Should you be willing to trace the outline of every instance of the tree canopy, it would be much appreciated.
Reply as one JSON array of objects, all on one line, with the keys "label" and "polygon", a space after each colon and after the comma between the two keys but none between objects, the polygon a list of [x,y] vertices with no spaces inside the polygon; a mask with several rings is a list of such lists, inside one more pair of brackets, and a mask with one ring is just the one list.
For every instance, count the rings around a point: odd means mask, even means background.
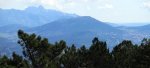
[{"label": "tree canopy", "polygon": [[0,56],[0,68],[150,68],[150,39],[143,39],[143,40],[140,45],[136,45],[134,44],[129,40],[124,40],[120,43],[115,46],[112,51],[109,51],[107,43],[104,41],[100,41],[96,36],[92,41],[92,43],[90,47],[88,48],[84,45],[78,48],[76,48],[76,45],[72,44],[71,46],[67,46],[65,41],[62,40],[53,44],[49,42],[47,38],[43,38],[40,36],[35,35],[37,34],[28,34],[21,30],[19,30],[18,33],[18,39],[19,37],[18,43],[22,48],[22,56],[19,55],[14,52],[12,52],[12,57],[7,57],[6,55],[2,56]]}]

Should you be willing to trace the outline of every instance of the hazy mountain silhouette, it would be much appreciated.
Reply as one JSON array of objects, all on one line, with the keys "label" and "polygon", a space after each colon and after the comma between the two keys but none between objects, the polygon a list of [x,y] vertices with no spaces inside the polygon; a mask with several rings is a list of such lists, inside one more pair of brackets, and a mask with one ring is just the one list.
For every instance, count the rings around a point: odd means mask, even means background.
[{"label": "hazy mountain silhouette", "polygon": [[25,26],[34,27],[32,26],[37,26],[45,24],[49,22],[51,22],[55,20],[61,19],[62,18],[66,18],[75,17],[78,15],[70,14],[69,14],[61,12],[55,10],[45,9],[41,6],[37,7],[29,7],[24,10],[8,9],[0,9],[0,20],[1,24],[0,26],[12,24],[20,24]]},{"label": "hazy mountain silhouette", "polygon": [[15,33],[19,30],[17,29],[24,29],[22,30],[28,29],[30,28],[22,25],[16,24],[9,24],[11,25],[0,26],[0,33]]},{"label": "hazy mountain silhouette", "polygon": [[20,54],[22,53],[20,51],[21,49],[17,43],[18,42],[13,42],[13,41],[6,38],[0,37],[0,54],[2,55],[6,55],[11,56],[12,52],[14,51]]},{"label": "hazy mountain silhouette", "polygon": [[123,35],[123,39],[131,40],[135,43],[137,43],[137,44],[141,42],[143,38],[150,38],[150,33],[149,28],[150,30],[150,24],[145,25],[143,26],[144,25],[140,26],[124,26],[116,27],[119,29],[123,31],[124,32]]},{"label": "hazy mountain silhouette", "polygon": [[115,28],[103,22],[97,20],[89,16],[83,16],[79,17],[67,19],[57,20],[58,21],[51,22],[47,24],[37,27],[30,29],[29,32],[33,32],[35,33],[43,36],[49,38],[50,41],[54,42],[60,40],[64,40],[68,42],[66,43],[72,44],[73,44],[73,43],[78,45],[79,46],[84,44],[89,45],[90,45],[91,40],[95,37],[100,37],[100,39],[107,41],[109,41],[110,44],[114,44],[118,42],[118,39],[121,39],[122,31]]}]

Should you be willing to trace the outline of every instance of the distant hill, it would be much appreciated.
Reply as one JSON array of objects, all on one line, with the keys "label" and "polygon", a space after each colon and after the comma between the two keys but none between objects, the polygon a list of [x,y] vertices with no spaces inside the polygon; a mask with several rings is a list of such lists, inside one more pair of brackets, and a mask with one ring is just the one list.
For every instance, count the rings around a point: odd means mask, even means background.
[{"label": "distant hill", "polygon": [[6,55],[11,56],[12,52],[15,52],[21,54],[21,47],[16,43],[18,42],[13,42],[13,41],[6,38],[0,37],[0,55]]},{"label": "distant hill", "polygon": [[102,40],[106,41],[113,45],[117,43],[118,42],[120,41],[117,39],[121,39],[122,31],[111,26],[103,22],[97,20],[91,17],[87,16],[81,16],[79,17],[67,19],[58,20],[38,27],[33,28],[28,31],[31,33],[35,33],[43,36],[49,38],[50,41],[53,42],[60,40],[64,40],[68,42],[67,43],[71,44],[75,44],[79,46],[84,45],[84,44],[88,46],[89,46],[91,41],[94,37],[98,37]]},{"label": "distant hill", "polygon": [[78,15],[70,14],[69,14],[61,12],[55,10],[45,9],[41,6],[37,7],[29,7],[24,10],[8,9],[0,9],[0,25],[1,23],[0,27],[1,26],[13,24],[18,24],[31,27],[37,26],[45,24],[49,22],[51,22],[55,20],[61,19],[62,18],[66,18],[75,17]]},{"label": "distant hill", "polygon": [[19,29],[25,30],[30,28],[22,25],[16,24],[9,24],[11,25],[0,26],[0,33],[16,33],[18,30]]},{"label": "distant hill", "polygon": [[123,35],[123,39],[126,39],[131,40],[135,43],[140,43],[143,38],[150,38],[150,33],[149,28],[150,30],[150,24],[145,25],[143,26],[144,25],[140,26],[126,26],[116,27],[119,29],[123,31],[124,32]]},{"label": "distant hill", "polygon": [[149,32],[150,34],[149,28],[150,30],[150,24],[147,25],[146,25],[135,27],[129,27],[129,29],[133,29],[141,32]]}]

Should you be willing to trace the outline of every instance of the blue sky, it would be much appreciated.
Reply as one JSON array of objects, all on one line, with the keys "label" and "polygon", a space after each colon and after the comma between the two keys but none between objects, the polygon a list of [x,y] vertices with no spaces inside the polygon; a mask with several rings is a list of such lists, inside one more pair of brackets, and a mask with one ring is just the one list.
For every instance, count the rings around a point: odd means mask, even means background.
[{"label": "blue sky", "polygon": [[101,21],[107,22],[118,23],[146,23],[144,22],[148,23],[149,22],[150,24],[150,0],[0,0],[0,8],[7,9],[15,8],[16,9],[24,9],[28,7],[29,6],[37,6],[41,5],[48,9],[53,9],[58,10],[69,13],[73,13],[84,16],[91,16]]}]

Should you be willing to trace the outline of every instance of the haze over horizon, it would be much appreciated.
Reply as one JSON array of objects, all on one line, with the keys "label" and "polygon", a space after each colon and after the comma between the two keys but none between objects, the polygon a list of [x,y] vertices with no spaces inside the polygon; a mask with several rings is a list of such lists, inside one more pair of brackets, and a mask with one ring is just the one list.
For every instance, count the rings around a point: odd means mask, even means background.
[{"label": "haze over horizon", "polygon": [[150,1],[148,0],[115,0],[0,0],[0,8],[5,9],[21,9],[21,10],[26,8],[30,6],[42,6],[47,9],[52,9],[64,12],[76,14],[83,16],[90,16],[95,18],[101,21],[108,22],[110,22],[118,24],[136,23],[142,24],[143,23],[150,23]]}]

